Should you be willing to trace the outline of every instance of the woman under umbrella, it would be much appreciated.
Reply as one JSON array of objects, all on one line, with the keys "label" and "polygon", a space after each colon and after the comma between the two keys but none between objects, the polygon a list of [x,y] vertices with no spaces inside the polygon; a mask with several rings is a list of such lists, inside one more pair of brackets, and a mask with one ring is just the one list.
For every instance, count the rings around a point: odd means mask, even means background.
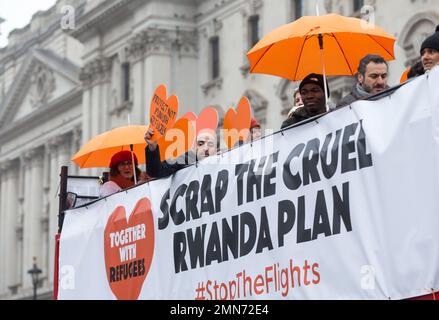
[{"label": "woman under umbrella", "polygon": [[[135,185],[134,172],[135,167],[137,182],[144,182],[150,179],[146,173],[141,171],[137,166],[138,162],[136,155],[133,152],[133,158],[130,151],[125,150],[117,153],[112,156],[109,167],[110,167],[109,181],[103,184],[100,189],[100,196],[103,197],[107,196],[127,188],[129,188]],[[132,161],[132,160],[134,157],[134,167]]]}]

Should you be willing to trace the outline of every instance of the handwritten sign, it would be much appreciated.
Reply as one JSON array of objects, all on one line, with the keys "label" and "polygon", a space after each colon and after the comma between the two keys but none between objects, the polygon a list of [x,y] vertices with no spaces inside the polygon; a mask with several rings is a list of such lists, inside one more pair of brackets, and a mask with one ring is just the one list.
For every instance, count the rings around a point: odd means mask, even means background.
[{"label": "handwritten sign", "polygon": [[150,125],[155,130],[154,134],[153,139],[156,140],[165,135],[166,131],[173,126],[177,117],[178,111],[178,97],[174,95],[167,97],[167,93],[166,86],[163,84],[157,87],[153,95],[150,106]]}]

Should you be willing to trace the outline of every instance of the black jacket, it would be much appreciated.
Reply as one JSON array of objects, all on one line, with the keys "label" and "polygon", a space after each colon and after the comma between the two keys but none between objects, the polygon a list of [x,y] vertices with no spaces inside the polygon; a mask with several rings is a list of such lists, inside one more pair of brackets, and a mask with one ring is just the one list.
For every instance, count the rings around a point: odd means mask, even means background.
[{"label": "black jacket", "polygon": [[357,84],[356,83],[353,87],[351,92],[340,100],[337,104],[337,108],[347,105],[349,105],[358,100],[364,99],[367,95],[366,96],[361,94],[358,89],[357,86]]},{"label": "black jacket", "polygon": [[291,125],[295,124],[312,117],[312,116],[305,107],[300,107],[291,114],[289,118],[288,118],[282,123],[281,128],[282,129]]},{"label": "black jacket", "polygon": [[157,178],[166,177],[187,166],[194,163],[196,160],[196,156],[193,151],[189,151],[177,158],[169,161],[161,161],[160,156],[159,146],[157,146],[155,150],[151,151],[148,146],[145,148],[146,168],[147,173],[150,177]]}]

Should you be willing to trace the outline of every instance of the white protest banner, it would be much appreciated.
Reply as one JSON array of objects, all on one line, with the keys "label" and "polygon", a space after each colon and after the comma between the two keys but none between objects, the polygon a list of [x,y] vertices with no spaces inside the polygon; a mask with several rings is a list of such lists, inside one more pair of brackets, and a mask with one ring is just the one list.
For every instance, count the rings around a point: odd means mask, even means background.
[{"label": "white protest banner", "polygon": [[[359,101],[348,107],[336,110],[314,121],[272,135],[214,157],[210,157],[167,178],[154,181],[114,195],[85,207],[66,212],[60,243],[59,270],[70,270],[69,274],[60,274],[59,299],[402,299],[428,294],[431,288],[439,288],[439,243],[437,239],[439,224],[439,122],[439,68],[435,68],[430,74],[419,77],[378,101]],[[63,286],[63,277],[69,277],[68,286]]]}]

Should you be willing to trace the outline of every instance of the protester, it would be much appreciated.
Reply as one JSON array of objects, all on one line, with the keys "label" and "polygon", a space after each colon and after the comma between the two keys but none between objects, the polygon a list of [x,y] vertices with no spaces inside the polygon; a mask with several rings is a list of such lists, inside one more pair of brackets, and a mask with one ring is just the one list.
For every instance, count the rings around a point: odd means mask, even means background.
[{"label": "protester", "polygon": [[152,141],[152,137],[154,134],[154,128],[149,128],[144,137],[148,147],[145,148],[145,155],[147,163],[147,174],[152,177],[156,178],[165,177],[171,175],[177,171],[195,162],[216,154],[217,152],[217,138],[216,134],[213,130],[209,129],[202,130],[196,137],[196,143],[193,149],[190,150],[178,158],[167,161],[161,161],[160,156],[160,151],[156,141]]},{"label": "protester", "polygon": [[253,141],[258,139],[262,136],[262,132],[261,127],[258,121],[254,118],[251,119],[250,129],[250,133],[249,137],[250,141]]},{"label": "protester", "polygon": [[[324,87],[324,80],[323,75],[319,74],[311,73],[305,77],[302,81],[299,86],[299,90],[304,106],[294,111],[289,118],[285,120],[282,124],[281,128],[284,128],[296,123],[300,122],[309,118],[326,112],[326,101]],[[330,95],[329,86],[328,88],[328,98]]]},{"label": "protester", "polygon": [[302,98],[298,87],[294,92],[293,95],[293,106],[290,110],[287,115],[287,117],[290,117],[294,111],[295,111],[299,108],[303,106],[303,103]]},{"label": "protester", "polygon": [[336,106],[339,107],[350,104],[358,100],[364,99],[369,96],[383,91],[389,88],[387,84],[388,78],[388,66],[386,61],[379,55],[368,55],[360,60],[357,76],[357,82],[350,93],[341,100]]},{"label": "protester", "polygon": [[[124,189],[131,187],[135,185],[134,177],[134,173],[132,161],[132,156],[130,151],[121,151],[115,154],[114,154],[109,165],[110,169],[109,180],[101,186],[100,191],[100,196],[103,197],[110,195]],[[144,182],[149,179],[148,175],[137,167],[138,161],[136,156],[133,152],[133,156],[135,164],[136,177],[138,182]]]},{"label": "protester", "polygon": [[436,32],[425,40],[422,44],[420,49],[421,59],[425,72],[431,70],[435,66],[439,64],[439,24],[436,28]]},{"label": "protester", "polygon": [[425,73],[422,61],[419,61],[410,67],[410,69],[407,74],[407,78],[410,79],[416,77]]}]

